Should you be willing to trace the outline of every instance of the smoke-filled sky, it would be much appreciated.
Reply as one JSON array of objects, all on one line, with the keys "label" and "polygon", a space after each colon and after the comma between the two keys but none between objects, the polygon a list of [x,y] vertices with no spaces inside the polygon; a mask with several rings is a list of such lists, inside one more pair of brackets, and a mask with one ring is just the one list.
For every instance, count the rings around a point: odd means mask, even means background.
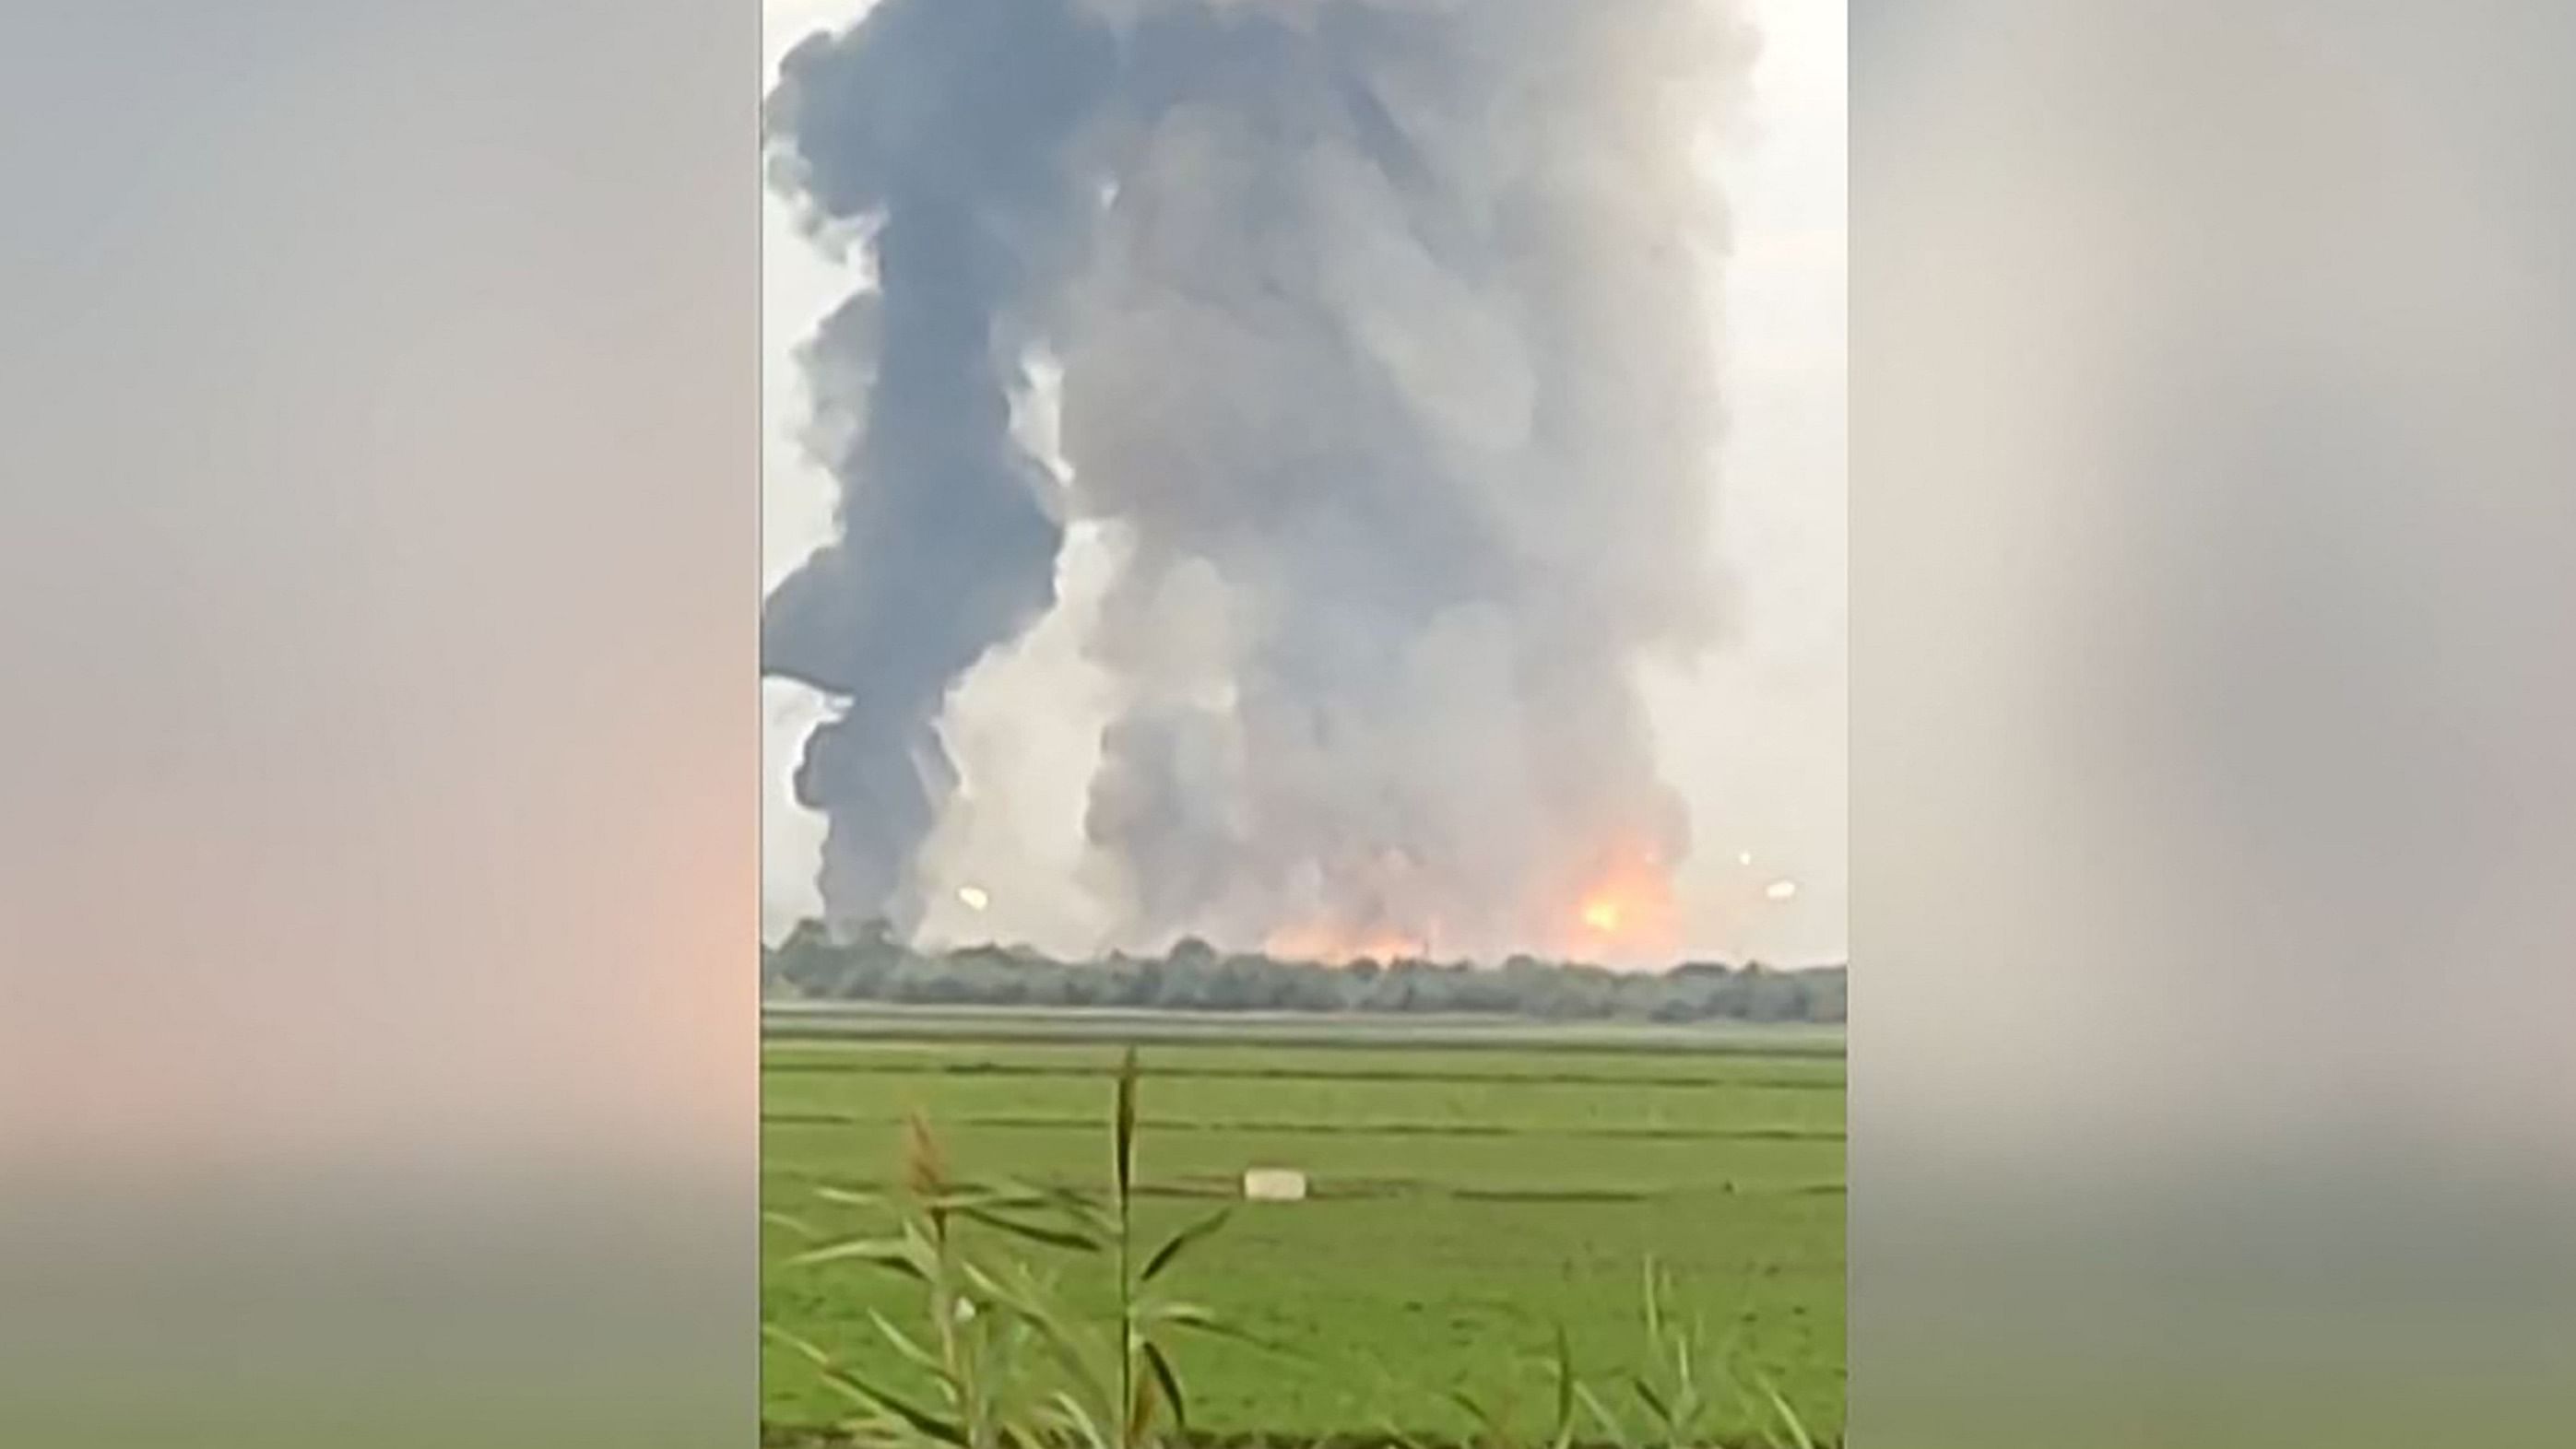
[{"label": "smoke-filled sky", "polygon": [[[927,937],[1020,939],[1066,953],[1179,928],[1239,938],[1321,911],[1347,935],[1381,888],[1452,921],[1483,895],[1598,867],[1558,844],[1577,833],[1679,854],[1671,951],[1787,961],[1839,959],[1844,949],[1844,34],[1841,6],[1758,0],[1734,8],[1760,35],[1744,96],[1710,87],[1722,145],[1705,165],[1727,212],[1726,263],[1702,336],[1680,334],[1583,270],[1522,261],[1531,241],[1617,256],[1678,214],[1645,177],[1641,200],[1583,211],[1581,231],[1451,233],[1411,284],[1379,236],[1418,237],[1496,200],[1478,188],[1501,139],[1455,121],[1490,77],[1433,55],[1369,81],[1404,104],[1419,185],[1297,184],[1234,197],[1210,178],[1279,172],[1276,135],[1331,122],[1341,98],[1280,55],[1179,30],[1156,101],[1162,121],[1120,161],[1131,195],[1095,228],[1048,146],[1068,124],[1024,103],[1015,136],[983,106],[945,174],[887,146],[889,106],[814,119],[813,107],[890,93],[864,66],[811,74],[803,136],[855,137],[766,201],[764,575],[774,589],[835,535],[836,467],[887,513],[770,610],[769,667],[859,693],[854,667],[880,684],[847,708],[788,678],[765,681],[764,907],[769,930],[817,910],[823,821],[795,801],[801,757],[877,807],[845,814],[925,833],[906,886]],[[1701,341],[1713,342],[1724,403],[1718,466],[1677,498],[1642,480],[1675,474],[1652,444],[1653,389],[1591,382],[1639,356],[1687,382]],[[1611,474],[1578,516],[1554,516],[1548,460],[1491,439],[1535,395],[1538,435],[1583,469]],[[958,330],[1065,334],[1067,367],[991,377]],[[1266,234],[1298,228],[1286,279],[1200,265],[1258,205]],[[769,0],[769,80],[791,47],[868,9],[866,0]],[[1048,595],[1053,522],[1015,507],[1022,472],[1070,463],[1077,487]],[[801,221],[837,205],[884,221],[872,257],[832,258]],[[884,842],[868,837],[833,850],[843,899],[892,890]],[[819,451],[814,373],[800,360],[818,328],[866,343],[839,351],[872,371],[828,380]],[[845,650],[828,617],[851,605],[918,620],[900,640]],[[1085,56],[993,82],[1077,112]],[[953,561],[885,537],[940,529],[992,543],[964,589]],[[1172,460],[1214,456],[1275,474],[1174,495]],[[1014,219],[990,258],[952,198],[970,190]],[[1576,90],[1567,131],[1517,143],[1592,145],[1611,108]],[[1271,402],[1285,377],[1345,391],[1310,418]],[[1266,742],[1251,772],[1205,724],[1212,687],[1227,727]],[[1556,345],[1521,354],[1479,324],[1530,317]],[[1333,858],[1352,833],[1398,842],[1393,865]],[[1378,372],[1348,368],[1340,337],[1384,333]],[[1593,652],[1646,659],[1633,692],[1598,668]],[[904,789],[935,717],[931,791]],[[1260,500],[1310,496],[1317,475],[1343,494],[1282,514]],[[881,299],[847,308],[866,267],[887,278]],[[924,458],[945,471],[915,499],[884,480],[921,478]],[[1372,545],[1395,567],[1336,572]],[[1521,38],[1502,24],[1479,41],[1506,55]],[[1480,948],[1518,929],[1495,907]],[[1629,565],[1585,577],[1580,560],[1617,556]],[[1689,307],[1680,274],[1648,282]],[[1248,335],[1205,324],[1259,314]],[[1473,721],[1518,719],[1519,741]],[[1510,807],[1550,817],[1515,831]],[[941,675],[965,672],[943,711]]]}]

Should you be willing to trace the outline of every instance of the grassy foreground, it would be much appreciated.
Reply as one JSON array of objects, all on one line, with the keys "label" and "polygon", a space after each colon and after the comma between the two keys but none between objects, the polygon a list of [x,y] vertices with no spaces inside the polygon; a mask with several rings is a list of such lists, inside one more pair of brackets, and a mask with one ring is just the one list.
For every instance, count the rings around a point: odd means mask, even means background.
[{"label": "grassy foreground", "polygon": [[[1219,1435],[1465,1437],[1478,1427],[1455,1393],[1492,1406],[1543,1401],[1559,1334],[1579,1371],[1620,1386],[1650,1354],[1642,1310],[1646,1263],[1670,1279],[1666,1314],[1692,1319],[1733,1370],[1774,1387],[1820,1437],[1839,1433],[1843,1404],[1843,1059],[1814,1034],[1551,1043],[1520,1032],[1503,1041],[1418,1028],[1413,1039],[1350,1045],[1173,1039],[1145,1047],[1136,1151],[1136,1233],[1156,1241],[1234,1197],[1245,1167],[1294,1167],[1311,1176],[1306,1203],[1248,1204],[1172,1269],[1177,1291],[1271,1348],[1196,1339],[1178,1351],[1195,1427]],[[910,1113],[928,1121],[957,1170],[1104,1194],[1113,1170],[1107,1127],[1119,1048],[1078,1033],[989,1032],[1000,1041],[921,1030],[915,1021],[887,1034],[772,1041],[763,1061],[763,1204],[830,1233],[884,1233],[883,1209],[818,1200],[816,1188],[862,1191],[893,1185]],[[859,1264],[786,1265],[805,1242],[774,1226],[763,1229],[765,1318],[897,1383],[910,1371],[870,1319],[918,1316],[911,1285]],[[772,1344],[764,1357],[764,1419],[779,1436],[828,1425],[849,1409],[799,1355]],[[1097,1311],[1113,1297],[1112,1279],[1076,1267],[1060,1283],[1068,1302]],[[1750,1402],[1718,1412],[1750,1435],[1760,1417]]]}]

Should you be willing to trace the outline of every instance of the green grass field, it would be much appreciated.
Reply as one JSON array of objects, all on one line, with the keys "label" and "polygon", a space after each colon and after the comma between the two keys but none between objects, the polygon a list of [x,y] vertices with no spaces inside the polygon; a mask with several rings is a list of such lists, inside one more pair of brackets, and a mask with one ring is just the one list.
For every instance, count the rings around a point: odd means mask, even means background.
[{"label": "green grass field", "polygon": [[[1533,1032],[1414,1024],[1314,1037],[1218,1022],[1132,1023],[916,1014],[770,1040],[763,1070],[763,1204],[839,1230],[880,1229],[863,1211],[816,1204],[813,1186],[884,1186],[896,1170],[905,1115],[924,1114],[959,1171],[1092,1188],[1108,1180],[1115,1038],[1143,1037],[1140,1235],[1151,1240],[1234,1193],[1247,1166],[1294,1167],[1311,1176],[1306,1203],[1246,1205],[1174,1275],[1178,1290],[1288,1353],[1195,1341],[1181,1364],[1197,1424],[1209,1430],[1307,1435],[1399,1429],[1447,1439],[1471,1427],[1448,1391],[1539,1405],[1560,1324],[1585,1375],[1617,1383],[1643,1354],[1643,1269],[1658,1262],[1678,1289],[1671,1310],[1734,1342],[1730,1361],[1778,1387],[1815,1430],[1839,1432],[1844,1396],[1844,1064],[1838,1037],[1811,1032],[1599,1033],[1554,1043]],[[871,1306],[907,1323],[916,1308],[904,1285],[864,1267],[783,1265],[800,1243],[775,1227],[764,1233],[764,1316],[873,1370],[893,1356],[868,1324]],[[778,1428],[829,1423],[844,1405],[791,1354],[765,1358],[764,1418]]]}]

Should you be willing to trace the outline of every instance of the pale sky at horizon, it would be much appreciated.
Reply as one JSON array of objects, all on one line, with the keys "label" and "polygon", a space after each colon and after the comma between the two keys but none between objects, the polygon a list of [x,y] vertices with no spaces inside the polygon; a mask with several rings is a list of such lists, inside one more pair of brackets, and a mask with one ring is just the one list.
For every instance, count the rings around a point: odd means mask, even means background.
[{"label": "pale sky at horizon", "polygon": [[[1664,770],[1691,808],[1695,846],[1677,876],[1688,954],[1800,964],[1843,960],[1847,952],[1847,825],[1846,24],[1842,5],[1811,0],[1748,0],[1745,8],[1763,39],[1747,121],[1719,164],[1737,235],[1725,285],[1726,440],[1719,464],[1716,548],[1732,572],[1737,613],[1730,639],[1687,674],[1658,669],[1645,677]],[[1020,938],[1060,952],[1087,950],[1106,918],[1079,882],[1080,815],[1107,693],[1080,655],[1084,604],[1103,581],[1104,547],[1077,528],[1061,571],[1065,604],[1015,645],[992,656],[963,685],[944,726],[968,787],[928,850],[936,903],[924,929],[933,936]],[[783,204],[769,198],[763,221],[763,582],[774,585],[829,530],[830,482],[796,445],[807,403],[792,354],[849,281],[797,235]],[[787,784],[802,737],[825,706],[802,686],[764,681],[762,915],[768,934],[817,908],[812,880],[821,821],[792,801]],[[864,11],[866,0],[765,0],[764,67],[806,34]],[[991,909],[980,917],[953,903],[955,886],[989,889]]]}]

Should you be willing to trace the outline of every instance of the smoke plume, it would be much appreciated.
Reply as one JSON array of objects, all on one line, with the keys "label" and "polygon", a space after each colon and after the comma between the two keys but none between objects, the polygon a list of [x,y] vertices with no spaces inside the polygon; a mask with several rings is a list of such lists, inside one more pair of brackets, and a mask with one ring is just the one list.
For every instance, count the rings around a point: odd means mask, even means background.
[{"label": "smoke plume", "polygon": [[841,926],[880,916],[906,927],[921,905],[910,866],[956,781],[935,726],[949,689],[987,651],[1049,608],[1062,529],[1048,475],[1014,436],[1011,411],[1026,348],[1043,334],[1043,302],[1080,243],[1089,193],[1070,167],[1067,137],[1099,100],[1108,38],[1058,5],[1017,0],[894,0],[840,36],[813,36],[786,55],[767,109],[776,183],[797,199],[818,238],[862,244],[876,279],[827,318],[805,353],[818,411],[816,445],[839,484],[838,533],[771,594],[762,621],[763,672],[805,682],[840,701],[840,713],[809,736],[794,784],[798,800],[828,820],[820,883],[828,914]]},{"label": "smoke plume", "polygon": [[1056,483],[1013,440],[1010,403],[1033,345],[1059,360],[1066,505],[1108,525],[1124,551],[1090,648],[1122,685],[1085,821],[1139,942],[1183,934],[1325,954],[1383,944],[1447,953],[1644,939],[1670,911],[1663,884],[1688,845],[1687,816],[1660,776],[1634,673],[1649,654],[1707,646],[1718,614],[1708,529],[1717,428],[1713,289],[1725,232],[1702,147],[1741,83],[1752,45],[1722,4],[1684,0],[887,0],[854,29],[791,54],[771,106],[782,181],[823,226],[863,231],[878,281],[825,323],[809,354],[819,407],[841,436],[842,532],[770,599],[765,664],[848,702],[809,742],[797,787],[831,821],[822,886],[834,915],[902,914],[908,864],[950,783],[935,732],[941,700],[974,661],[1050,605]]}]

